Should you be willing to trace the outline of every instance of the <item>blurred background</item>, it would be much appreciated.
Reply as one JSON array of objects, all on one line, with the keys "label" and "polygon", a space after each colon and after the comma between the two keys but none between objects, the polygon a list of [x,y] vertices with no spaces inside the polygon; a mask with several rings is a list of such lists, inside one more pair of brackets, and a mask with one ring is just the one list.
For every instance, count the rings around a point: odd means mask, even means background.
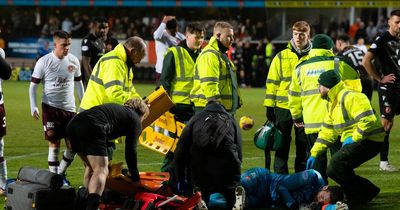
[{"label": "blurred background", "polygon": [[[378,34],[387,29],[387,15],[394,9],[400,7],[400,1],[350,1],[346,0],[326,1],[311,0],[307,1],[274,1],[240,0],[233,1],[223,0],[100,0],[0,0],[0,47],[6,50],[7,59],[14,68],[12,80],[30,80],[30,75],[40,50],[51,50],[52,45],[51,34],[56,30],[62,29],[72,34],[73,40],[71,52],[80,58],[80,45],[83,37],[90,32],[92,18],[98,16],[105,16],[108,20],[110,28],[110,35],[122,42],[129,36],[139,36],[146,40],[149,47],[147,55],[135,74],[135,81],[150,82],[154,81],[154,67],[156,60],[153,36],[153,32],[157,29],[164,15],[171,15],[176,16],[182,33],[187,22],[198,21],[203,23],[207,30],[206,40],[212,35],[212,28],[215,22],[219,20],[229,21],[234,26],[236,40],[230,52],[230,58],[240,65],[252,77],[244,84],[240,84],[244,87],[260,87],[265,85],[265,79],[268,69],[268,57],[273,57],[275,53],[284,48],[291,37],[291,25],[298,20],[304,20],[310,23],[312,27],[312,34],[324,33],[334,38],[342,34],[348,34],[355,45],[361,38],[367,47]],[[272,55],[266,55],[266,44],[272,44],[273,48]]]}]

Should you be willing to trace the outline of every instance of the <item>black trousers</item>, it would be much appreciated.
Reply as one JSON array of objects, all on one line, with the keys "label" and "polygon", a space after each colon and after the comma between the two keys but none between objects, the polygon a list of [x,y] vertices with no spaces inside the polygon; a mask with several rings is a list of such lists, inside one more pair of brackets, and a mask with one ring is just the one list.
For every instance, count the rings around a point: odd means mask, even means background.
[{"label": "black trousers", "polygon": [[[275,152],[274,167],[274,172],[284,174],[288,174],[288,166],[287,162],[289,157],[290,145],[292,137],[291,135],[293,126],[293,122],[292,117],[289,110],[281,108],[275,107],[275,115],[276,117],[275,124],[280,131],[282,132],[283,136],[283,143],[281,148]],[[296,154],[295,163],[295,173],[302,171],[306,169],[307,151],[307,138],[304,132],[304,128],[300,128],[294,127],[295,133]],[[270,170],[271,160],[271,151],[265,149],[265,167]]]},{"label": "black trousers", "polygon": [[[327,179],[328,177],[326,172],[327,168],[327,152],[325,152],[321,154],[317,158],[315,166],[313,169],[317,170],[322,176],[326,182],[326,184],[328,180]],[[310,155],[310,151],[318,137],[318,133],[314,133],[316,134],[307,134],[307,142],[308,146],[307,153],[307,159]],[[329,149],[332,157],[341,147],[341,143],[338,139],[334,144],[329,147]]]},{"label": "black trousers", "polygon": [[364,140],[359,143],[347,145],[341,148],[332,158],[328,167],[327,172],[328,176],[341,185],[346,195],[350,202],[364,203],[368,202],[379,193],[379,188],[372,183],[367,179],[356,175],[354,169],[374,157],[379,153],[383,143],[381,142],[376,142],[368,140]]}]

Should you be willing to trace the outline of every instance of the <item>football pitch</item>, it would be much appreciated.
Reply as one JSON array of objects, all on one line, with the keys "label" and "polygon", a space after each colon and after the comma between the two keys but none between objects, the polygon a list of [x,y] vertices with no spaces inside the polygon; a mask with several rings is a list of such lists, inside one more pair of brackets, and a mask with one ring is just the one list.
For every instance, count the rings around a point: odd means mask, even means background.
[{"label": "football pitch", "polygon": [[[28,92],[29,88],[29,82],[5,81],[3,84],[3,88],[7,118],[7,134],[5,137],[5,157],[7,161],[8,171],[9,178],[15,178],[21,166],[31,166],[39,168],[47,169],[47,157],[48,147],[43,135],[43,129],[41,121],[33,119],[30,114],[29,96]],[[263,101],[265,93],[263,88],[245,88],[240,90],[244,105],[237,113],[236,117],[239,118],[244,115],[252,116],[255,121],[255,125],[253,129],[242,132],[243,138],[243,157],[242,172],[253,167],[264,167],[264,156],[263,152],[255,147],[253,141],[253,134],[258,127],[262,126],[266,119],[263,105]],[[380,172],[378,169],[379,157],[378,156],[364,164],[357,169],[356,173],[369,179],[374,183],[381,188],[380,194],[369,204],[358,209],[388,209],[393,210],[400,209],[400,172],[388,173]],[[159,171],[163,159],[162,155],[139,145],[138,150],[138,166],[140,171]],[[396,121],[392,130],[391,136],[389,160],[395,166],[400,167],[400,145],[399,141],[400,137],[399,125]],[[70,167],[67,172],[67,177],[71,183],[76,188],[82,184],[83,170],[83,164],[77,157]],[[136,84],[135,87],[141,96],[145,96],[152,92],[154,88],[154,84]],[[124,161],[123,145],[117,145],[117,149],[115,153],[113,162],[119,162]],[[290,172],[294,171],[293,167],[294,159],[294,143],[292,143],[289,162]],[[376,93],[373,97],[373,107],[378,110]],[[0,198],[0,205],[4,205],[4,200]],[[38,96],[42,95],[38,90]],[[330,183],[335,183],[331,179]]]}]

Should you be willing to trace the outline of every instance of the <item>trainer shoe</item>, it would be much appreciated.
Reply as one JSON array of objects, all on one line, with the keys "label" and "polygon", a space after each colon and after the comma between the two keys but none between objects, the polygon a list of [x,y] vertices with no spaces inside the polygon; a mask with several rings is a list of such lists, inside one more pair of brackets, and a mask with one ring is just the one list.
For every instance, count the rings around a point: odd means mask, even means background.
[{"label": "trainer shoe", "polygon": [[398,169],[386,161],[385,162],[381,162],[379,168],[380,171],[387,172],[394,172],[398,171]]},{"label": "trainer shoe", "polygon": [[243,210],[245,206],[245,191],[243,187],[241,186],[237,186],[235,189],[235,195],[236,199],[235,203],[233,207],[233,210]]},{"label": "trainer shoe", "polygon": [[199,210],[208,210],[208,208],[205,202],[203,201],[205,200],[200,199],[200,200],[196,205],[194,209]]}]

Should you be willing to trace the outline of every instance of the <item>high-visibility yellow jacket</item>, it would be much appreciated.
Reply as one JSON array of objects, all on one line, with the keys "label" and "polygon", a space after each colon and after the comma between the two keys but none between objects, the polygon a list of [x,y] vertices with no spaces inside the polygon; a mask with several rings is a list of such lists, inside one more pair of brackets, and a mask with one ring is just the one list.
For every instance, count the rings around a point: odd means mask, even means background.
[{"label": "high-visibility yellow jacket", "polygon": [[327,148],[335,142],[340,135],[341,137],[341,143],[348,137],[352,137],[353,141],[358,143],[365,139],[383,143],[385,132],[378,117],[376,115],[372,107],[368,98],[363,94],[346,88],[343,82],[341,82],[336,85],[327,93],[330,100],[328,107],[328,113],[325,117],[323,126],[314,145],[311,150],[311,156],[316,157],[323,152],[327,150]]},{"label": "high-visibility yellow jacket", "polygon": [[101,57],[95,66],[87,86],[85,93],[81,102],[79,111],[87,110],[94,106],[100,105],[106,103],[113,103],[122,104],[132,97],[140,97],[136,91],[132,83],[133,77],[133,71],[127,66],[127,55],[123,45],[119,44],[113,50]]},{"label": "high-visibility yellow jacket", "polygon": [[324,118],[327,113],[327,101],[320,97],[318,85],[318,78],[320,74],[326,71],[333,70],[338,71],[343,81],[351,81],[348,83],[352,83],[352,89],[356,89],[357,91],[361,91],[361,83],[359,77],[359,73],[348,64],[345,62],[334,56],[332,50],[318,49],[311,49],[308,55],[300,59],[301,63],[296,68],[292,75],[292,81],[289,87],[289,103],[288,103],[291,114],[294,121],[298,121],[303,120],[306,134],[317,133],[320,131]]},{"label": "high-visibility yellow jacket", "polygon": [[239,96],[236,75],[236,71],[232,62],[227,58],[226,54],[219,50],[217,39],[213,36],[207,45],[196,60],[193,87],[190,94],[191,101],[195,107],[205,107],[205,106],[209,100],[214,99],[220,101],[227,111],[234,113],[239,106]]},{"label": "high-visibility yellow jacket", "polygon": [[174,68],[168,69],[163,69],[163,74],[165,70],[169,70],[174,71],[174,77],[171,81],[169,85],[170,85],[169,94],[172,100],[176,104],[190,104],[190,92],[193,86],[194,66],[194,62],[188,51],[184,47],[180,46],[174,46],[169,48],[166,54],[171,53],[173,54]]},{"label": "high-visibility yellow jacket", "polygon": [[273,48],[274,48],[271,42],[270,42],[266,45],[265,49],[266,63],[268,67],[271,63],[271,61],[273,54]]},{"label": "high-visibility yellow jacket", "polygon": [[290,43],[289,43],[286,49],[281,51],[273,58],[268,74],[266,82],[266,93],[264,101],[264,107],[278,107],[288,109],[288,93],[293,71],[299,60],[299,56],[294,52]]}]

